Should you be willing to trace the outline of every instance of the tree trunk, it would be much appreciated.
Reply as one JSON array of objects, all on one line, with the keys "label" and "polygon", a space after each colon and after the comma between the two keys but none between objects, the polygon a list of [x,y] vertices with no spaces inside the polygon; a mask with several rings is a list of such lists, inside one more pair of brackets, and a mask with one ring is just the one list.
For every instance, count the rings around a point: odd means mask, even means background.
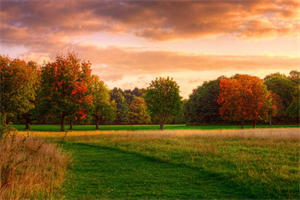
[{"label": "tree trunk", "polygon": [[7,124],[7,120],[6,122],[7,118],[7,114],[6,113],[2,113],[1,115],[2,121],[1,121],[3,126],[5,127]]},{"label": "tree trunk", "polygon": [[26,123],[26,130],[30,130],[30,118],[27,114],[25,117]]},{"label": "tree trunk", "polygon": [[272,126],[272,117],[270,117],[269,121],[269,125]]},{"label": "tree trunk", "polygon": [[160,124],[160,130],[163,130],[163,127],[164,125],[162,121]]},{"label": "tree trunk", "polygon": [[244,129],[244,121],[242,121],[241,124],[241,129]]},{"label": "tree trunk", "polygon": [[70,119],[70,126],[69,130],[73,130],[73,119]]},{"label": "tree trunk", "polygon": [[100,129],[99,128],[98,123],[99,119],[98,121],[98,117],[99,116],[95,115],[95,120],[96,130]]},{"label": "tree trunk", "polygon": [[253,123],[253,128],[256,128],[256,120],[254,120]]},{"label": "tree trunk", "polygon": [[64,122],[65,117],[65,113],[63,111],[61,114],[61,131],[65,131]]}]

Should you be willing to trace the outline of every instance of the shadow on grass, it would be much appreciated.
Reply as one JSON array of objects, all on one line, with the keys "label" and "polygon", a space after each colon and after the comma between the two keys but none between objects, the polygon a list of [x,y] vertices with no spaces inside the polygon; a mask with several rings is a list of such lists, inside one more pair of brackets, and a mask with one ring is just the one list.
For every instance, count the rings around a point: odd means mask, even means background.
[{"label": "shadow on grass", "polygon": [[226,174],[218,174],[199,168],[190,166],[180,163],[173,163],[166,160],[161,160],[154,157],[132,152],[125,151],[117,148],[98,146],[80,143],[64,143],[63,146],[66,150],[73,152],[74,158],[74,165],[68,181],[65,186],[67,198],[140,198],[145,199],[149,198],[160,199],[178,199],[226,198],[262,198],[264,191],[257,191],[254,193],[245,186],[231,180],[233,177],[226,176]]}]

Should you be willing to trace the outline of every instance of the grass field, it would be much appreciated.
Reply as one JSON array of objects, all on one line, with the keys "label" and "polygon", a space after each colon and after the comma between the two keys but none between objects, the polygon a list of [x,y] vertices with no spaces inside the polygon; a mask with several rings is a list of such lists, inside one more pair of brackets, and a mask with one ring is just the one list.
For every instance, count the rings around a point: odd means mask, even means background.
[{"label": "grass field", "polygon": [[300,129],[296,128],[288,129],[206,130],[129,131],[94,131],[90,132],[80,131],[68,133],[63,142],[64,132],[56,132],[54,136],[52,132],[30,132],[30,134],[46,137],[53,136],[47,141],[60,143],[64,149],[73,155],[73,163],[63,187],[67,199],[198,199],[206,198],[213,199],[234,198],[243,199],[248,198],[267,199],[299,199],[299,182],[300,178],[299,155]]},{"label": "grass field", "polygon": [[[190,126],[183,124],[178,124],[174,125],[165,125],[164,129],[169,130],[200,130],[221,129],[240,129],[240,125],[212,125],[194,126]],[[101,125],[100,127],[99,125],[99,130],[153,130],[159,130],[159,125]],[[60,131],[60,126],[58,125],[31,125],[31,130],[34,131]],[[88,131],[95,130],[95,125],[74,125],[73,127],[73,131]],[[274,125],[271,127],[268,125],[258,125],[257,128],[285,128],[300,127],[300,125]],[[18,130],[25,130],[25,125],[14,125],[12,126]],[[250,125],[246,125],[245,128],[252,128],[252,126]],[[66,125],[65,129],[68,130],[70,126]]]}]

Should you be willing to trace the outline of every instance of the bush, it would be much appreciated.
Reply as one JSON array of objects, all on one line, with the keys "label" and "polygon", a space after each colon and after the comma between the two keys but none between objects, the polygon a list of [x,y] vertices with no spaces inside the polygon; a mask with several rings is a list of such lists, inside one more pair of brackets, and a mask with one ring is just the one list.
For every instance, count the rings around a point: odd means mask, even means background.
[{"label": "bush", "polygon": [[0,142],[0,199],[32,199],[41,198],[43,199],[48,198],[59,197],[60,193],[57,190],[63,181],[69,160],[69,156],[65,154],[55,145],[45,143],[42,139],[26,136],[18,135],[16,131],[8,130],[1,130],[2,134]]}]

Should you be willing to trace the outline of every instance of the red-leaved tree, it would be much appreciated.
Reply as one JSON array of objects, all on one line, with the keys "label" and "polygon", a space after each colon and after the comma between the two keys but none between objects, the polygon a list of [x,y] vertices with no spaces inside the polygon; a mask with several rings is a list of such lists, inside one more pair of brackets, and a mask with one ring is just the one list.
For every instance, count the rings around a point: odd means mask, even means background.
[{"label": "red-leaved tree", "polygon": [[64,125],[65,117],[69,116],[70,122],[70,128],[72,128],[73,120],[79,117],[82,119],[86,117],[86,107],[92,100],[91,96],[88,95],[88,82],[90,81],[91,73],[91,62],[82,61],[70,52],[67,56],[57,56],[55,61],[49,63],[42,67],[42,75],[41,82],[43,90],[42,92],[49,109],[54,113],[59,114],[61,118],[61,130],[64,131],[65,130]]},{"label": "red-leaved tree", "polygon": [[244,128],[244,121],[253,121],[253,126],[255,129],[257,120],[266,120],[268,117],[268,113],[272,104],[270,93],[267,89],[262,80],[257,77],[248,75],[236,75],[231,79],[225,78],[220,81],[220,91],[219,96],[217,101],[220,106],[219,112],[223,119],[228,120],[236,121],[241,123],[241,128]]}]

